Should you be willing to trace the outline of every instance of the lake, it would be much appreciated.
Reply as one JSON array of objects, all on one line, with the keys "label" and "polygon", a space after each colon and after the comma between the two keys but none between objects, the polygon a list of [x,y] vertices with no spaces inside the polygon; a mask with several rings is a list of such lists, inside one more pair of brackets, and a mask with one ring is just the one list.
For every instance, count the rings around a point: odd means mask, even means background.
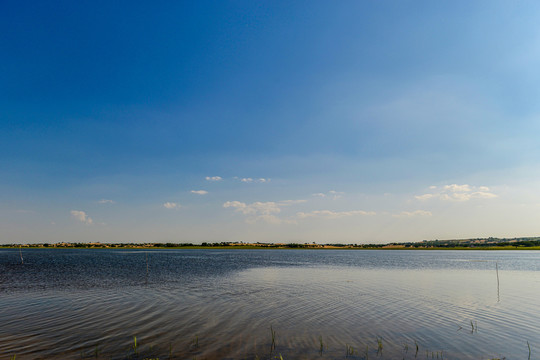
[{"label": "lake", "polygon": [[375,359],[489,359],[494,358],[527,359],[531,349],[531,359],[540,359],[540,252],[528,251],[276,250],[183,250],[23,249],[24,265],[17,249],[0,249],[0,359],[77,359],[85,358],[120,359],[280,359]]}]

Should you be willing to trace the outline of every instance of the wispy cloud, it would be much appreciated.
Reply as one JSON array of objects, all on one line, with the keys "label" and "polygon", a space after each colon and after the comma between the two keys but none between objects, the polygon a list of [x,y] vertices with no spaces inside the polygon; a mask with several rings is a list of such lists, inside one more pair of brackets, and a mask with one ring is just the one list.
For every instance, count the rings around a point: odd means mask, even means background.
[{"label": "wispy cloud", "polygon": [[208,194],[208,191],[202,190],[191,190],[190,192],[194,194],[200,195],[204,195]]},{"label": "wispy cloud", "polygon": [[71,217],[78,221],[82,222],[88,225],[90,225],[94,222],[93,221],[84,211],[76,210],[71,210],[70,213],[71,213]]},{"label": "wispy cloud", "polygon": [[237,201],[228,201],[222,205],[226,208],[232,207],[236,209],[236,211],[240,212],[245,215],[263,214],[267,215],[275,213],[279,213],[281,210],[277,202],[256,202],[249,204]]},{"label": "wispy cloud", "polygon": [[336,190],[331,190],[325,193],[315,193],[311,195],[315,197],[326,198],[330,198],[334,200],[336,200],[344,196],[344,192],[334,191]]},{"label": "wispy cloud", "polygon": [[238,212],[246,216],[246,222],[251,223],[262,221],[275,224],[284,223],[294,223],[294,220],[288,219],[284,219],[277,217],[277,214],[281,213],[281,207],[288,206],[306,201],[304,200],[283,200],[285,201],[273,202],[256,202],[249,204],[238,201],[228,201],[223,204],[223,208],[234,208],[236,212]]},{"label": "wispy cloud", "polygon": [[477,187],[466,184],[461,185],[455,184],[449,184],[451,185],[438,186],[430,186],[431,192],[415,196],[416,199],[423,201],[431,199],[439,199],[445,201],[456,201],[461,202],[468,201],[472,199],[490,199],[498,197],[488,187],[484,186]]},{"label": "wispy cloud", "polygon": [[346,217],[357,216],[372,216],[377,214],[372,211],[355,210],[351,211],[343,211],[321,210],[316,210],[309,212],[299,212],[295,215],[300,219],[313,218],[319,218],[334,219]]},{"label": "wispy cloud", "polygon": [[410,212],[408,211],[403,211],[397,214],[395,214],[391,215],[394,217],[401,218],[420,217],[427,217],[432,216],[432,213],[429,211],[421,210],[417,210],[415,211]]},{"label": "wispy cloud", "polygon": [[115,204],[116,202],[112,200],[108,199],[102,199],[97,202],[100,204]]},{"label": "wispy cloud", "polygon": [[34,213],[36,212],[32,210],[18,209],[13,211],[16,213],[26,214],[29,213]]},{"label": "wispy cloud", "polygon": [[173,202],[167,202],[163,204],[163,208],[164,207],[168,209],[177,209],[181,207],[181,205]]},{"label": "wispy cloud", "polygon": [[241,213],[247,217],[245,222],[252,223],[256,222],[260,220],[265,222],[277,224],[282,221],[275,215],[281,212],[279,205],[275,202],[256,202],[249,204],[237,201],[228,201],[223,204],[223,208],[234,208],[236,212]]},{"label": "wispy cloud", "polygon": [[205,180],[206,179],[208,181],[214,181],[212,182],[218,181],[222,181],[223,179],[222,177],[218,176],[206,176]]},{"label": "wispy cloud", "polygon": [[272,181],[268,178],[252,178],[248,177],[242,178],[235,177],[235,178],[244,183],[266,183]]},{"label": "wispy cloud", "polygon": [[305,203],[308,201],[303,199],[299,199],[297,200],[283,200],[278,203],[279,204],[283,206],[293,205],[296,204]]}]

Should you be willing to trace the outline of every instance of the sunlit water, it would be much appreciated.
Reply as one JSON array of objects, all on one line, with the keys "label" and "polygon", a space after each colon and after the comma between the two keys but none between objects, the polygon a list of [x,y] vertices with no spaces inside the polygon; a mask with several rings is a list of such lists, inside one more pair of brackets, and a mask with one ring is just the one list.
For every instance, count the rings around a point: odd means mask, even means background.
[{"label": "sunlit water", "polygon": [[[21,264],[19,249],[0,250],[0,359],[38,359],[79,359],[83,358],[126,359],[160,358],[193,359],[272,359],[281,356],[285,359],[437,359],[489,359],[494,358],[527,359],[531,348],[531,359],[540,359],[540,252],[518,251],[381,251],[241,250],[23,250],[24,264]],[[275,349],[272,345],[271,327],[275,334]],[[133,348],[135,335],[138,348]]]}]

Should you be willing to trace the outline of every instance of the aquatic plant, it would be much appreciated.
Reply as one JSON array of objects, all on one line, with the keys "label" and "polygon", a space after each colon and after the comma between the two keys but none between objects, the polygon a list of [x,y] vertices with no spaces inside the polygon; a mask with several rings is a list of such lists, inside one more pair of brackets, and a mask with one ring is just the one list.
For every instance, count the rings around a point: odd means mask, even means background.
[{"label": "aquatic plant", "polygon": [[192,341],[192,345],[194,348],[198,348],[199,346],[199,342],[198,335],[196,335],[194,339]]},{"label": "aquatic plant", "polygon": [[377,339],[377,354],[382,354],[383,348],[382,338],[377,336],[376,341]]},{"label": "aquatic plant", "polygon": [[133,350],[135,355],[138,355],[137,344],[137,337],[135,336],[133,336]]},{"label": "aquatic plant", "polygon": [[324,345],[322,337],[322,335],[320,335],[319,338],[320,349],[319,350],[320,355],[322,355],[324,349]]},{"label": "aquatic plant", "polygon": [[145,252],[146,258],[146,275],[148,278],[149,269],[148,258],[148,254],[149,253]]},{"label": "aquatic plant", "polygon": [[276,344],[275,341],[276,332],[273,329],[272,325],[270,325],[271,335],[271,341],[272,339],[271,346],[271,352],[274,348],[275,349]]},{"label": "aquatic plant", "polygon": [[528,356],[528,360],[530,360],[531,354],[531,350],[529,342],[527,340],[528,352],[529,350]]},{"label": "aquatic plant", "polygon": [[498,262],[496,262],[496,267],[497,283],[497,292],[498,302],[500,302],[500,293],[499,288],[500,290],[499,283],[499,279],[498,266]]},{"label": "aquatic plant", "polygon": [[478,328],[477,323],[475,320],[474,324],[472,320],[470,320],[471,328],[471,333],[476,332],[476,333],[478,332]]},{"label": "aquatic plant", "polygon": [[347,344],[346,345],[346,357],[354,355],[355,351],[353,347]]}]

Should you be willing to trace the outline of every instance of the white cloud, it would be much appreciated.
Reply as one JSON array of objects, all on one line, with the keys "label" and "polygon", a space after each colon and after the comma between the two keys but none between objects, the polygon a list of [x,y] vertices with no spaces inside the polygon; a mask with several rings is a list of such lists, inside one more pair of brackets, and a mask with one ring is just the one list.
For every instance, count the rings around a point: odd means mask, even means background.
[{"label": "white cloud", "polygon": [[426,200],[436,196],[437,195],[433,194],[427,193],[428,194],[419,195],[415,196],[416,199],[421,200]]},{"label": "white cloud", "polygon": [[225,209],[230,207],[235,208],[235,211],[240,212],[245,215],[255,215],[259,214],[268,215],[275,213],[279,213],[281,210],[279,206],[276,202],[255,202],[251,204],[247,204],[242,202],[236,201],[228,201],[222,205]]},{"label": "white cloud", "polygon": [[430,186],[430,190],[433,190],[433,192],[415,196],[416,199],[423,201],[434,198],[437,198],[444,201],[449,201],[464,202],[473,199],[490,199],[498,197],[495,193],[491,192],[489,188],[485,186],[481,186],[477,187],[466,184],[461,185],[455,184],[450,184],[439,187],[435,186]]},{"label": "white cloud", "polygon": [[211,176],[213,177],[207,176],[205,179],[208,181],[222,181],[223,179],[222,177],[218,176]]},{"label": "white cloud", "polygon": [[345,192],[334,191],[336,190],[331,190],[326,193],[316,193],[312,194],[312,196],[324,198],[328,197],[334,199],[332,200],[336,200],[342,197],[344,193]]},{"label": "white cloud", "polygon": [[177,209],[181,207],[181,205],[173,202],[167,202],[163,204],[164,207],[168,209]]},{"label": "white cloud", "polygon": [[432,213],[429,211],[421,210],[418,210],[410,212],[406,211],[402,211],[401,213],[392,215],[394,217],[402,218],[407,217],[417,217],[421,216],[426,217],[432,216]]},{"label": "white cloud", "polygon": [[335,219],[344,217],[357,216],[372,216],[377,214],[371,211],[356,210],[352,211],[344,211],[338,212],[340,211],[322,210],[317,210],[307,213],[303,212],[299,212],[296,214],[298,218],[302,219],[309,218],[320,218]]},{"label": "white cloud", "polygon": [[191,190],[191,193],[199,195],[204,195],[208,194],[208,191],[202,190]]},{"label": "white cloud", "polygon": [[493,193],[488,192],[476,191],[478,192],[473,192],[471,195],[471,197],[476,198],[484,198],[486,199],[493,198],[497,197],[497,195]]},{"label": "white cloud", "polygon": [[84,211],[75,210],[71,210],[71,217],[75,219],[88,225],[90,225],[94,222],[93,221]]},{"label": "white cloud", "polygon": [[97,202],[100,204],[115,204],[116,202],[112,200],[108,199],[102,199]]},{"label": "white cloud", "polygon": [[279,214],[281,210],[276,202],[255,202],[251,204],[247,204],[242,202],[236,201],[228,201],[223,204],[223,208],[234,208],[236,212],[239,212],[246,216],[246,222],[250,223],[254,223],[260,220],[269,223],[278,224],[282,221],[274,214]]},{"label": "white cloud", "polygon": [[270,179],[268,178],[262,178],[254,179],[249,177],[245,178],[241,178],[235,177],[235,178],[240,180],[241,182],[248,183],[258,182],[259,183],[265,183],[270,182]]},{"label": "white cloud", "polygon": [[285,201],[273,202],[256,202],[249,204],[238,201],[228,201],[223,204],[223,208],[234,208],[236,212],[241,213],[247,217],[245,222],[254,223],[258,221],[262,221],[275,224],[284,223],[294,223],[294,220],[278,218],[277,216],[281,211],[281,207],[293,205],[299,203],[305,202],[305,200],[283,200]]},{"label": "white cloud", "polygon": [[453,193],[458,192],[470,192],[471,190],[471,189],[470,185],[466,184],[460,185],[454,184],[450,184],[452,185],[447,185],[443,186],[443,189]]}]

